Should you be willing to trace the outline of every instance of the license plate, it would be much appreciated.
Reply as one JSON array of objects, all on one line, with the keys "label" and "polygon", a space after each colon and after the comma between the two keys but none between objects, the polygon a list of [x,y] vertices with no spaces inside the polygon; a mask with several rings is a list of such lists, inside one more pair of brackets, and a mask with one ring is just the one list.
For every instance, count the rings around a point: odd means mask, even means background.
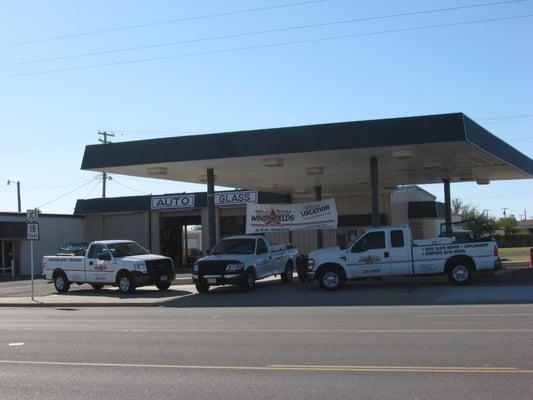
[{"label": "license plate", "polygon": [[215,279],[217,278],[208,278],[207,281],[207,283],[214,284],[215,284],[217,280]]},{"label": "license plate", "polygon": [[167,276],[161,276],[160,279],[162,281],[167,281],[168,280]]}]

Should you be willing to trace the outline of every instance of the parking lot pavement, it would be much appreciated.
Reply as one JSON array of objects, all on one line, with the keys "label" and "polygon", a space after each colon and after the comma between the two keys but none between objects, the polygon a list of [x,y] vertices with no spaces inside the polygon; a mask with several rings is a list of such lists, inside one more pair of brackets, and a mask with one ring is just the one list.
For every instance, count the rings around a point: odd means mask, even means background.
[{"label": "parking lot pavement", "polygon": [[151,286],[140,288],[133,295],[121,295],[114,287],[107,287],[100,291],[95,291],[88,285],[73,286],[68,293],[62,294],[55,293],[52,286],[41,280],[36,282],[36,301],[32,302],[29,297],[29,281],[12,282],[13,288],[5,282],[0,283],[0,306],[74,306],[78,307],[103,306],[152,306],[175,307],[255,307],[326,306],[362,306],[464,304],[496,304],[533,303],[533,270],[528,268],[522,269],[517,268],[500,271],[490,276],[478,276],[471,285],[463,287],[451,285],[445,277],[396,278],[350,282],[338,292],[323,292],[316,283],[302,284],[296,279],[291,285],[282,284],[279,278],[271,278],[258,282],[256,289],[252,292],[243,293],[237,287],[231,286],[211,288],[208,294],[198,294],[193,284],[174,285],[167,291],[162,292]]},{"label": "parking lot pavement", "polygon": [[[2,298],[12,297],[20,297],[31,296],[31,281],[29,277],[24,276],[13,280],[9,279],[0,280],[0,303]],[[38,297],[53,295],[57,294],[53,284],[49,283],[40,276],[34,278],[34,288],[35,296]],[[94,289],[88,284],[84,284],[80,285],[73,285],[69,293],[73,293],[86,295],[94,293]],[[192,282],[190,273],[182,273],[177,275],[173,285],[178,285]],[[106,292],[107,294],[111,294],[117,291],[117,289],[110,286]]]}]

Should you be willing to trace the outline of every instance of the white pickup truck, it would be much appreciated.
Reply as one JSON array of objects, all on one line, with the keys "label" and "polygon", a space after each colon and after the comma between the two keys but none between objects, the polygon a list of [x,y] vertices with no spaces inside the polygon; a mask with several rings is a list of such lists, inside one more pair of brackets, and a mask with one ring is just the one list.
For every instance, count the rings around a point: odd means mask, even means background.
[{"label": "white pickup truck", "polygon": [[71,283],[90,283],[95,290],[100,290],[106,285],[118,286],[120,292],[126,294],[133,293],[136,287],[150,285],[155,285],[161,290],[167,290],[175,278],[175,271],[172,258],[151,254],[136,242],[123,240],[109,240],[90,243],[85,256],[64,255],[50,256],[43,257],[42,270],[44,277],[49,282],[53,282],[58,292],[65,292],[69,290]]},{"label": "white pickup truck", "polygon": [[496,270],[501,268],[501,262],[498,256],[497,242],[491,240],[456,243],[454,237],[442,237],[424,240],[413,240],[409,226],[391,226],[387,227],[375,227],[368,229],[343,249],[338,247],[321,249],[308,254],[307,270],[299,271],[301,279],[305,281],[316,279],[324,290],[335,290],[341,287],[346,281],[370,277],[403,276],[413,276],[447,274],[451,282],[458,285],[464,285],[470,282],[475,272],[486,270]]},{"label": "white pickup truck", "polygon": [[193,267],[193,280],[199,293],[207,293],[210,286],[233,284],[239,285],[243,291],[249,291],[254,289],[256,280],[262,279],[267,277],[280,275],[283,283],[288,283],[292,281],[298,250],[290,245],[272,245],[262,236],[245,235],[228,237],[221,240],[216,245],[206,256],[197,260]]}]

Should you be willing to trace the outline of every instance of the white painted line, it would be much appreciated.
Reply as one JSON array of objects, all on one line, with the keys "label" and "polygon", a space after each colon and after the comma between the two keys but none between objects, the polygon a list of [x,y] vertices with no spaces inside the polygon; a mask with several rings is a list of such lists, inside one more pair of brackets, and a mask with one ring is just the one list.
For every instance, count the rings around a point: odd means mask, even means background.
[{"label": "white painted line", "polygon": [[12,342],[14,343],[9,343],[9,346],[23,346],[24,344],[24,342]]},{"label": "white painted line", "polygon": [[391,373],[395,372],[410,373],[443,373],[448,374],[453,373],[465,374],[532,374],[533,370],[513,367],[460,367],[438,366],[379,366],[361,365],[345,366],[341,365],[337,366],[317,365],[277,365],[255,366],[221,365],[190,365],[168,364],[147,364],[113,363],[75,362],[47,361],[7,360],[0,360],[0,364],[36,365],[57,366],[88,367],[164,369],[220,370],[258,371],[329,372],[374,372]]},{"label": "white painted line", "polygon": [[500,313],[498,314],[494,313],[490,314],[484,313],[486,314],[425,314],[417,315],[415,316],[420,318],[439,317],[493,317],[516,317],[533,316],[533,313],[508,314]]}]

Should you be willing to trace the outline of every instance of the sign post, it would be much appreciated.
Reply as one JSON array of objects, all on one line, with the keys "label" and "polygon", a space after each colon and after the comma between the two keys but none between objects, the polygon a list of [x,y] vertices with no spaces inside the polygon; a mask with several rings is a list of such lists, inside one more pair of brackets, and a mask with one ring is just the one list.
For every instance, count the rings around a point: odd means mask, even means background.
[{"label": "sign post", "polygon": [[34,241],[39,239],[39,225],[36,221],[38,217],[38,210],[34,209],[35,210],[27,210],[27,238],[30,242],[31,280],[31,300],[34,301]]}]

